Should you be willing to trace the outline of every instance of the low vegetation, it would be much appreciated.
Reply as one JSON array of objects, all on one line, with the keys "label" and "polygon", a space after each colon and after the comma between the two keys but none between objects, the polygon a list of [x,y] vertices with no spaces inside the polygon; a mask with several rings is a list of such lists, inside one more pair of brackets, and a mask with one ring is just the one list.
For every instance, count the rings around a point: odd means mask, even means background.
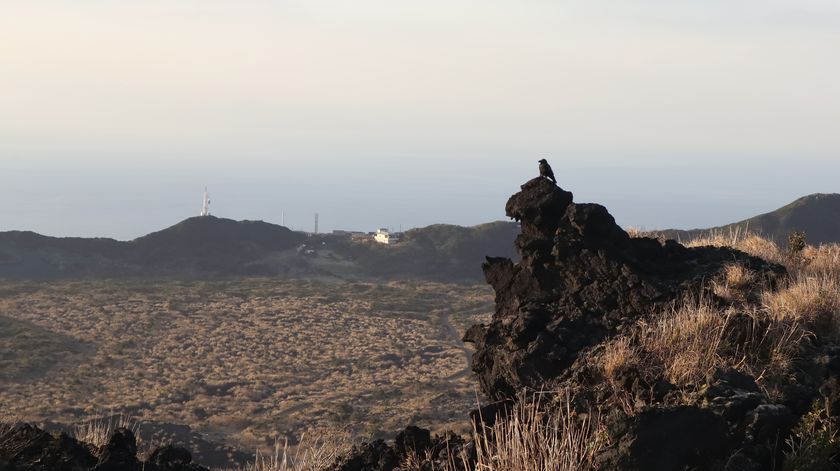
[{"label": "low vegetation", "polygon": [[[650,370],[649,377],[662,373],[668,381],[687,390],[701,387],[711,371],[726,367],[738,369],[757,378],[759,385],[771,395],[776,382],[789,377],[795,357],[818,335],[825,339],[836,339],[840,333],[840,265],[832,265],[837,259],[837,246],[799,247],[802,259],[796,260],[771,241],[754,235],[729,237],[716,236],[691,242],[689,246],[728,246],[787,265],[791,275],[784,284],[773,289],[742,266],[735,264],[728,266],[721,278],[710,282],[713,296],[700,299],[686,300],[650,320],[641,320],[636,330],[615,338],[605,346],[600,356],[601,369],[607,381],[614,382],[623,368],[641,368]],[[722,305],[714,299],[720,298],[728,302]]]},{"label": "low vegetation", "polygon": [[[469,378],[469,352],[459,340],[465,327],[487,318],[492,308],[492,291],[485,287],[414,282],[373,284],[335,281],[240,279],[228,281],[97,281],[44,283],[5,283],[0,290],[0,320],[15,328],[0,330],[0,345],[9,346],[0,362],[0,401],[6,411],[25,421],[79,423],[93,417],[123,412],[144,423],[187,424],[207,437],[249,450],[269,447],[276,439],[297,446],[297,438],[309,430],[348,427],[354,437],[386,437],[410,422],[434,429],[468,430],[467,412],[473,407],[476,392]],[[27,356],[29,364],[6,358],[8,354]]]},{"label": "low vegetation", "polygon": [[273,451],[267,454],[257,452],[254,462],[236,470],[237,471],[321,471],[329,467],[338,458],[349,450],[352,442],[349,435],[341,432],[327,432],[318,434],[310,434],[302,436],[297,446],[293,448],[289,446],[288,440],[281,442],[276,440]]},{"label": "low vegetation", "polygon": [[579,416],[573,412],[567,391],[554,394],[553,400],[563,405],[548,416],[539,405],[539,394],[531,401],[519,401],[506,420],[497,421],[493,426],[474,431],[472,438],[477,445],[477,456],[476,469],[490,471],[521,471],[544,470],[583,471],[592,469],[595,456],[605,444],[606,435],[598,414]]},{"label": "low vegetation", "polygon": [[[73,437],[78,441],[92,445],[98,449],[104,447],[108,442],[115,431],[122,428],[129,430],[137,437],[139,429],[139,423],[133,420],[128,416],[120,414],[115,416],[94,419],[74,426]],[[141,447],[142,443],[138,443],[138,447]]]},{"label": "low vegetation", "polygon": [[827,463],[832,463],[840,454],[840,439],[837,434],[837,425],[827,404],[817,402],[811,412],[804,416],[799,425],[794,429],[793,434],[786,442],[787,450],[783,471],[818,471],[837,468],[830,468]]}]

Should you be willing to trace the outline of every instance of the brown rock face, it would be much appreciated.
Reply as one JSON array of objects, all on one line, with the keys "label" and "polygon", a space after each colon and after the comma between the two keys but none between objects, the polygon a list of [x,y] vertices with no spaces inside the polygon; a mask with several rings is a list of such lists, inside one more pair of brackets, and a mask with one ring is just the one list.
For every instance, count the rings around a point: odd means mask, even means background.
[{"label": "brown rock face", "polygon": [[495,400],[512,399],[523,387],[537,390],[547,388],[575,361],[581,351],[599,343],[683,295],[699,292],[707,281],[720,274],[726,265],[737,262],[771,280],[784,275],[784,268],[732,249],[706,247],[689,249],[673,241],[664,243],[648,238],[632,238],[616,224],[614,219],[604,207],[596,204],[575,204],[571,194],[544,178],[536,178],[522,185],[521,191],[510,198],[506,206],[507,215],[521,222],[521,233],[515,242],[522,259],[518,264],[504,258],[489,258],[484,265],[485,278],[496,292],[496,311],[489,326],[472,326],[463,339],[475,344],[477,351],[473,358],[473,368],[486,395]]}]

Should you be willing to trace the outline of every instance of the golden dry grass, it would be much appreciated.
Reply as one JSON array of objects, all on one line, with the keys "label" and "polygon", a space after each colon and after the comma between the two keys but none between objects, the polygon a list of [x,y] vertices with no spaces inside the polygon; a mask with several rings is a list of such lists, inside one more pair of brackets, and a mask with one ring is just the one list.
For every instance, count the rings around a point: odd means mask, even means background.
[{"label": "golden dry grass", "polygon": [[[836,245],[806,248],[798,261],[788,257],[773,242],[754,235],[737,233],[727,237],[717,235],[693,241],[690,246],[729,246],[773,261],[787,263],[791,276],[774,290],[763,284],[754,273],[737,264],[727,266],[721,278],[712,282],[712,290],[715,295],[736,304],[731,307],[722,307],[708,299],[683,302],[647,321],[640,321],[636,329],[612,339],[597,356],[597,363],[603,375],[618,391],[621,385],[616,384],[616,375],[625,367],[641,368],[653,377],[660,375],[677,386],[691,390],[702,386],[710,373],[717,368],[732,367],[753,375],[768,395],[774,395],[774,385],[789,379],[796,359],[815,337],[837,339],[840,335],[840,248]],[[747,302],[749,293],[758,292],[758,302]]]},{"label": "golden dry grass", "polygon": [[720,279],[712,281],[713,292],[718,296],[731,302],[740,301],[746,301],[751,293],[756,287],[759,281],[754,271],[750,270],[742,265],[737,263],[732,263],[725,267],[723,275]]},{"label": "golden dry grass", "polygon": [[791,319],[820,331],[820,335],[832,335],[838,333],[838,324],[840,312],[840,280],[833,275],[802,275],[790,281],[787,285],[776,291],[765,292],[763,296],[763,303],[769,315],[774,319],[780,320]]},{"label": "golden dry grass", "polygon": [[737,230],[728,234],[720,233],[711,234],[691,240],[684,244],[688,247],[715,246],[716,247],[731,247],[757,257],[776,263],[785,264],[786,258],[784,251],[773,241],[752,233]]},{"label": "golden dry grass", "polygon": [[618,374],[623,370],[627,368],[638,364],[640,354],[639,349],[628,336],[620,336],[606,343],[601,354],[601,363],[604,375],[610,380],[614,381]]},{"label": "golden dry grass", "polygon": [[836,244],[829,244],[816,247],[810,246],[803,251],[803,271],[809,274],[816,275],[840,277],[840,245]]},{"label": "golden dry grass", "polygon": [[593,469],[594,458],[606,443],[604,429],[598,414],[577,414],[572,411],[571,398],[563,391],[556,399],[561,406],[548,414],[539,406],[540,395],[536,395],[533,401],[519,401],[505,420],[496,421],[495,426],[473,431],[473,438],[477,446],[477,462],[475,470],[482,471],[585,471]]},{"label": "golden dry grass", "polygon": [[139,439],[139,423],[124,414],[103,418],[98,418],[75,426],[73,430],[73,435],[78,441],[92,445],[98,449],[104,447],[108,442],[116,430],[123,428],[132,431],[138,441],[138,449],[142,446]]},{"label": "golden dry grass", "polygon": [[717,309],[709,302],[702,300],[695,303],[683,303],[651,322],[641,322],[638,332],[639,344],[646,354],[646,362],[662,366],[665,378],[673,384],[684,385],[692,385],[701,383],[710,371],[720,364],[718,352],[725,333],[730,314]]},{"label": "golden dry grass", "polygon": [[352,446],[352,441],[350,435],[341,431],[334,431],[304,434],[296,447],[290,447],[287,440],[282,442],[276,439],[273,451],[266,455],[258,450],[254,462],[236,470],[237,471],[322,471],[332,464],[341,456],[348,452]]}]

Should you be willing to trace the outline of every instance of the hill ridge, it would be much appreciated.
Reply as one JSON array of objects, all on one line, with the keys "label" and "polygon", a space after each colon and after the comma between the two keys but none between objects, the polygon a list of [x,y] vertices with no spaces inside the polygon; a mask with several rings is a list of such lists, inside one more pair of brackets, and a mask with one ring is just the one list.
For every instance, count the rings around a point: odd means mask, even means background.
[{"label": "hill ridge", "polygon": [[710,234],[744,232],[756,233],[774,240],[779,243],[784,243],[790,233],[796,231],[805,231],[809,243],[820,244],[840,242],[840,193],[814,193],[800,197],[789,203],[774,210],[728,224],[702,229],[698,228],[685,230],[677,229],[669,229],[657,232],[668,238],[685,241]]}]

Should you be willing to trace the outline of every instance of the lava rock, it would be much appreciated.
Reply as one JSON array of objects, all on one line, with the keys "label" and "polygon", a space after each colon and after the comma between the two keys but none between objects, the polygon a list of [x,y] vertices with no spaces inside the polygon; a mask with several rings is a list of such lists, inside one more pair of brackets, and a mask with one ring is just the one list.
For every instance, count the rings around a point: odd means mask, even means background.
[{"label": "lava rock", "polygon": [[136,439],[132,431],[125,428],[120,428],[115,431],[104,448],[100,456],[99,464],[94,468],[94,471],[141,471],[143,467],[142,463],[137,459],[137,448]]},{"label": "lava rock", "polygon": [[634,417],[624,417],[620,419],[621,423],[612,424],[610,432],[613,436],[616,445],[607,449],[599,458],[600,469],[619,469],[623,471],[667,471],[695,469],[718,469],[720,457],[727,453],[728,435],[726,424],[721,418],[709,410],[693,406],[682,406],[673,408],[661,407],[651,408]]},{"label": "lava rock", "polygon": [[372,442],[354,446],[348,455],[339,458],[334,465],[329,468],[330,471],[394,471],[400,463],[397,454],[392,447],[387,444],[382,440],[377,440]]},{"label": "lava rock", "polygon": [[145,464],[144,471],[210,471],[206,468],[192,463],[192,456],[190,452],[184,448],[168,445],[154,450]]},{"label": "lava rock", "polygon": [[424,452],[428,450],[432,444],[430,431],[426,429],[422,429],[415,426],[410,426],[398,434],[395,440],[394,449],[399,456],[404,457],[412,454],[418,456],[422,456]]},{"label": "lava rock", "polygon": [[0,463],[5,463],[6,469],[40,471],[71,471],[88,470],[95,466],[97,461],[90,449],[64,433],[54,435],[27,424],[14,426],[5,436],[0,444]]},{"label": "lava rock", "polygon": [[517,263],[505,258],[488,258],[484,266],[485,277],[496,293],[496,308],[491,324],[472,326],[463,339],[476,345],[471,367],[478,377],[483,392],[493,400],[513,399],[522,389],[548,389],[578,358],[581,352],[636,324],[639,320],[689,293],[699,294],[710,280],[721,274],[726,266],[738,262],[772,283],[787,273],[782,267],[729,248],[704,247],[689,249],[673,241],[662,243],[650,238],[632,238],[616,224],[614,219],[602,205],[573,203],[571,194],[543,178],[536,178],[523,185],[520,192],[511,197],[506,206],[507,215],[521,222],[521,233],[516,243],[522,261]]}]

